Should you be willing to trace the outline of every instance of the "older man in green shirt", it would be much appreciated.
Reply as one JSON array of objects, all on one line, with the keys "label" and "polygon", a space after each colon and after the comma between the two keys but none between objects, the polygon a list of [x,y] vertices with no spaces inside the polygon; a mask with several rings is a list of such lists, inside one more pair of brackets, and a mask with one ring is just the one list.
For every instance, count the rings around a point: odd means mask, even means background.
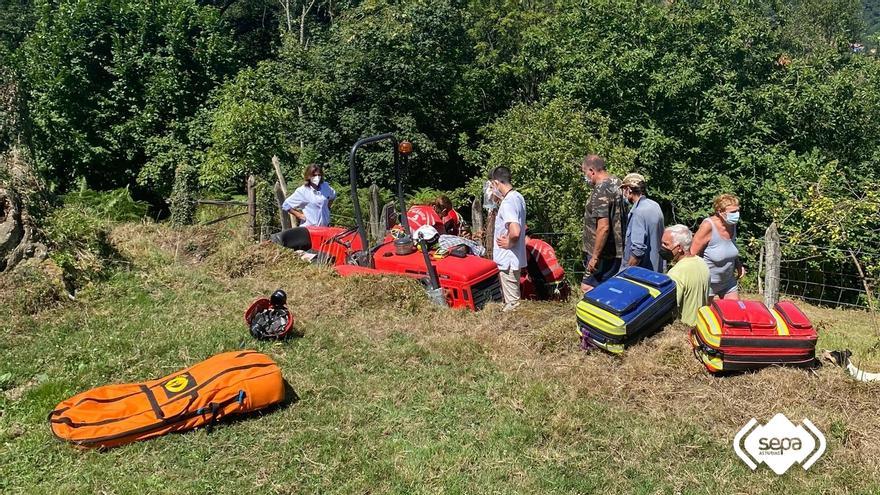
[{"label": "older man in green shirt", "polygon": [[698,309],[707,304],[708,296],[710,275],[708,267],[703,259],[690,253],[693,234],[686,226],[678,224],[666,228],[661,239],[660,255],[665,261],[674,263],[667,273],[676,283],[676,295],[680,321],[687,325],[694,327],[697,323]]}]

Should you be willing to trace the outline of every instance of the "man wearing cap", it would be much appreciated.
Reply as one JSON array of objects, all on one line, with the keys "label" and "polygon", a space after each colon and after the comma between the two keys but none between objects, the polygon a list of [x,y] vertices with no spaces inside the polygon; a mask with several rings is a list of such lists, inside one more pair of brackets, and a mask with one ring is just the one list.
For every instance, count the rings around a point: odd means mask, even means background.
[{"label": "man wearing cap", "polygon": [[621,180],[607,172],[604,158],[591,154],[585,157],[581,165],[585,181],[593,187],[585,208],[584,223],[583,246],[585,273],[581,283],[581,291],[588,292],[605,280],[617,274],[621,265],[621,259],[623,252],[623,203],[620,192]]},{"label": "man wearing cap", "polygon": [[628,216],[624,241],[623,264],[622,268],[633,266],[638,266],[662,273],[664,268],[664,263],[660,256],[659,251],[664,229],[664,216],[658,203],[646,197],[646,179],[638,173],[630,173],[624,177],[620,187],[624,199],[631,206]]}]

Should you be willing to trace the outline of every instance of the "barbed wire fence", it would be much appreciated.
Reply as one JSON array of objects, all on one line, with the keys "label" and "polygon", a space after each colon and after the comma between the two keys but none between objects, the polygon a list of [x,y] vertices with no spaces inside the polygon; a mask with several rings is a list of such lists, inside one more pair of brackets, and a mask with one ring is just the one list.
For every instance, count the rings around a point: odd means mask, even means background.
[{"label": "barbed wire fence", "polygon": [[824,306],[856,308],[877,312],[880,295],[880,253],[865,246],[849,249],[797,242],[780,236],[774,223],[768,228],[763,239],[752,239],[744,243],[752,254],[757,253],[758,264],[757,291],[763,295],[768,303],[777,301],[780,294],[798,298],[811,303]]}]

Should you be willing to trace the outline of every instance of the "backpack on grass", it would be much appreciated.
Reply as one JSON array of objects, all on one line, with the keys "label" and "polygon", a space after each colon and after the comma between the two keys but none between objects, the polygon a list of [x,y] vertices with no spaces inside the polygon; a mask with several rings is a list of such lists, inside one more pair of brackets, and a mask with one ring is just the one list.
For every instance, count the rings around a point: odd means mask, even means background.
[{"label": "backpack on grass", "polygon": [[269,357],[255,351],[245,350],[219,354],[195,365],[159,379],[136,383],[106,385],[81,393],[59,403],[48,417],[52,433],[58,438],[83,447],[113,447],[170,433],[188,430],[202,426],[210,426],[226,416],[256,411],[284,401],[285,387],[279,366]]}]

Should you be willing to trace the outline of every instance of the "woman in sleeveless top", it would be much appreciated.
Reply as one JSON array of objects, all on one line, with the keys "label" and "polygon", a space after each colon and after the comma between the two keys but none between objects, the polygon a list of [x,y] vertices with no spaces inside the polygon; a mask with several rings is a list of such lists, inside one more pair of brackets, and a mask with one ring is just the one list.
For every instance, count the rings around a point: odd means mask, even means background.
[{"label": "woman in sleeveless top", "polygon": [[729,194],[721,194],[713,202],[715,214],[703,221],[694,237],[691,249],[693,255],[702,256],[709,268],[710,274],[710,303],[713,297],[722,299],[738,299],[738,281],[746,272],[739,259],[736,243],[736,225],[739,220],[739,201],[736,196]]}]

